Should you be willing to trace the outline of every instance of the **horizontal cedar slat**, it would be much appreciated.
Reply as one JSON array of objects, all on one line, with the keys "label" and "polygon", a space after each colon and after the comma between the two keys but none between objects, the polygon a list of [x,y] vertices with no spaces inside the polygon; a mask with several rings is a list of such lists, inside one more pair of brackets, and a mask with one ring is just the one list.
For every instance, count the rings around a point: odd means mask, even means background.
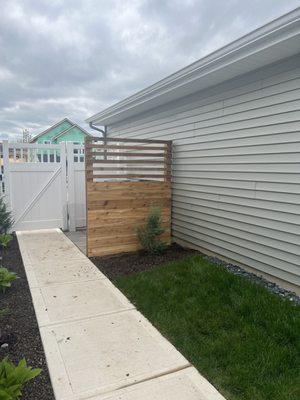
[{"label": "horizontal cedar slat", "polygon": [[142,139],[118,138],[114,137],[112,138],[108,137],[104,139],[105,138],[95,137],[89,137],[91,138],[87,138],[87,142],[91,141],[95,141],[97,142],[102,141],[107,143],[108,142],[112,142],[131,143],[150,143],[148,144],[160,143],[167,144],[171,142],[172,141],[166,140],[160,140]]},{"label": "horizontal cedar slat", "polygon": [[[130,224],[134,226],[141,224],[146,221],[147,216],[144,208],[143,211],[143,215],[139,215],[137,218],[133,217],[128,217],[127,213],[123,214],[114,212],[110,212],[108,216],[102,213],[96,213],[100,210],[94,210],[90,217],[91,227],[88,228],[88,232],[93,232],[94,229],[101,228],[108,225],[115,226],[118,224]],[[170,216],[171,214],[169,209],[162,213],[162,220],[170,222]],[[125,216],[126,219],[124,223]]]},{"label": "horizontal cedar slat", "polygon": [[141,167],[137,166],[135,167],[87,167],[86,170],[89,171],[132,171],[163,171],[165,170],[162,166],[161,168],[157,167]]},{"label": "horizontal cedar slat", "polygon": [[91,200],[98,199],[98,200],[103,199],[107,199],[113,197],[117,199],[128,197],[135,199],[143,197],[164,197],[170,195],[170,188],[157,188],[157,190],[150,190],[148,189],[144,191],[142,190],[132,192],[129,188],[124,188],[123,192],[122,189],[115,187],[117,188],[112,189],[108,194],[105,190],[103,191],[91,191],[89,195],[89,199]]},{"label": "horizontal cedar slat", "polygon": [[165,198],[167,199],[155,198],[151,198],[147,199],[132,199],[126,200],[128,199],[122,200],[124,199],[116,200],[101,200],[93,202],[89,202],[88,206],[88,210],[93,209],[91,210],[104,209],[118,209],[135,207],[139,208],[143,207],[148,208],[148,207],[161,205],[163,207],[169,205],[171,199]]},{"label": "horizontal cedar slat", "polygon": [[164,189],[155,191],[153,190],[150,191],[148,190],[144,192],[142,191],[132,193],[130,190],[124,190],[124,193],[121,189],[119,190],[113,190],[108,193],[99,191],[100,192],[91,192],[89,195],[89,202],[99,201],[103,200],[106,201],[108,200],[131,199],[135,200],[136,199],[164,198],[170,196],[170,189]]},{"label": "horizontal cedar slat", "polygon": [[[165,149],[165,147],[146,146],[130,145],[120,145],[96,144],[87,144],[86,147],[88,149],[106,149],[111,150],[109,149],[122,150],[155,150],[164,151]],[[92,153],[90,152],[92,151],[88,150],[89,153]]]},{"label": "horizontal cedar slat", "polygon": [[[122,227],[122,234],[128,234],[135,233],[134,230],[136,227],[143,226],[146,222],[146,217],[134,220],[134,226],[131,221],[125,224],[123,219],[119,219],[118,222],[113,223],[110,221],[103,225],[88,229],[88,234],[92,234],[94,237],[101,236],[105,235],[114,237],[120,233],[120,227]],[[167,230],[169,227],[169,222],[168,218],[162,219],[162,224],[163,228]]]},{"label": "horizontal cedar slat", "polygon": [[155,158],[159,157],[159,158],[163,157],[164,158],[165,157],[165,153],[143,153],[119,152],[97,152],[99,153],[93,152],[91,152],[86,155],[88,160],[94,160],[94,157],[120,157],[144,157]]},{"label": "horizontal cedar slat", "polygon": [[163,160],[153,160],[143,159],[117,160],[113,159],[115,160],[107,159],[109,160],[104,159],[100,160],[88,160],[87,158],[87,162],[90,164],[88,165],[100,163],[105,164],[165,164],[165,161]]},{"label": "horizontal cedar slat", "polygon": [[89,257],[97,257],[113,255],[126,252],[133,252],[139,250],[141,247],[138,245],[134,244],[124,245],[125,244],[118,246],[104,246],[99,248],[99,246],[93,247],[95,246],[88,246],[88,253]]},{"label": "horizontal cedar slat", "polygon": [[[111,245],[112,241],[116,241],[118,244],[118,246],[122,244],[126,245],[129,244],[134,244],[139,245],[139,242],[137,237],[135,233],[131,233],[133,234],[124,235],[108,236],[103,236],[95,237],[94,235],[90,242],[90,244],[101,246],[106,246]],[[165,233],[160,236],[161,240],[168,240],[169,235],[171,231],[166,231]]]},{"label": "horizontal cedar slat", "polygon": [[161,188],[171,187],[171,183],[169,182],[164,182],[163,186],[161,182],[154,181],[150,182],[149,181],[145,182],[141,181],[135,182],[128,181],[122,182],[116,182],[113,181],[109,182],[101,182],[89,183],[88,186],[88,190],[97,191],[97,190],[110,189],[110,190],[118,188],[120,189],[127,188],[131,188],[135,191],[137,191],[141,189],[144,189]]},{"label": "horizontal cedar slat", "polygon": [[[135,244],[123,244],[119,246],[104,246],[99,248],[99,246],[93,247],[88,247],[88,253],[90,257],[98,257],[114,255],[116,254],[128,252],[133,252],[138,250],[141,249],[141,245],[133,243]],[[164,241],[168,244],[170,244],[170,238]]]},{"label": "horizontal cedar slat", "polygon": [[116,174],[118,173],[112,174],[97,174],[92,172],[88,172],[87,175],[88,178],[95,178],[102,179],[117,178],[130,179],[137,178],[141,179],[142,177],[143,179],[150,178],[164,178],[164,174]]},{"label": "horizontal cedar slat", "polygon": [[[90,208],[89,213],[91,221],[101,220],[106,221],[110,219],[114,220],[120,218],[120,219],[124,218],[132,220],[135,218],[138,219],[142,218],[148,215],[149,209],[150,208],[142,206],[144,207],[129,208],[115,209],[111,210],[100,208]],[[162,211],[162,215],[168,215],[169,208],[169,204],[160,207]]]}]

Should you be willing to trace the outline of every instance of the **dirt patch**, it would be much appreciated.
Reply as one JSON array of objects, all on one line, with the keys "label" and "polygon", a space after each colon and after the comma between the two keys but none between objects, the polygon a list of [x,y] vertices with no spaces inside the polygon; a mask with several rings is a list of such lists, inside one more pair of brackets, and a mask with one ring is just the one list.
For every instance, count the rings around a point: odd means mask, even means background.
[{"label": "dirt patch", "polygon": [[26,358],[28,365],[43,370],[39,376],[27,384],[24,389],[22,399],[33,400],[54,400],[54,396],[51,385],[41,340],[29,289],[20,252],[18,245],[17,238],[14,236],[13,240],[6,251],[2,253],[2,265],[12,271],[18,274],[19,278],[12,283],[12,287],[5,292],[5,294],[0,293],[0,309],[8,309],[8,314],[0,317],[0,323],[2,334],[0,341],[0,346],[4,344],[4,347],[0,347],[0,359],[8,356],[10,360],[16,363],[22,358]]},{"label": "dirt patch", "polygon": [[141,251],[114,256],[98,257],[92,257],[91,260],[98,268],[102,272],[111,280],[121,276],[124,276],[143,271],[152,269],[158,266],[172,262],[194,254],[200,254],[196,251],[191,249],[184,248],[176,244],[172,244],[161,254],[154,255]]}]

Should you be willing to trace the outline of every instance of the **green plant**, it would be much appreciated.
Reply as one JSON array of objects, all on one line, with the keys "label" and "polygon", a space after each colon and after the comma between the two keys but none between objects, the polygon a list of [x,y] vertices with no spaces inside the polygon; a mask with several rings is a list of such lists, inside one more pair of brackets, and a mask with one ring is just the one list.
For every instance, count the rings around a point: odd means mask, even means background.
[{"label": "green plant", "polygon": [[16,366],[10,361],[5,357],[0,363],[0,400],[16,400],[20,398],[22,394],[22,391],[24,384],[37,376],[41,373],[41,369],[33,369],[27,366],[26,360],[22,359]]},{"label": "green plant", "polygon": [[16,279],[17,279],[17,274],[13,272],[12,272],[7,269],[3,267],[0,267],[0,292],[1,290],[3,294],[7,288],[11,287],[11,282]]},{"label": "green plant", "polygon": [[9,312],[8,308],[3,308],[5,309],[0,309],[0,318],[8,314]]},{"label": "green plant", "polygon": [[13,220],[12,216],[11,211],[7,210],[7,207],[3,197],[0,197],[0,233],[7,233],[7,231],[11,228],[13,224]]},{"label": "green plant", "polygon": [[160,253],[164,251],[166,247],[166,244],[160,240],[159,236],[163,234],[165,230],[162,226],[161,216],[161,212],[160,208],[154,207],[150,211],[145,226],[139,227],[136,230],[137,236],[140,243],[143,248],[147,251],[151,253]]},{"label": "green plant", "polygon": [[13,238],[12,235],[4,233],[0,235],[0,245],[4,248],[6,248],[12,239]]}]

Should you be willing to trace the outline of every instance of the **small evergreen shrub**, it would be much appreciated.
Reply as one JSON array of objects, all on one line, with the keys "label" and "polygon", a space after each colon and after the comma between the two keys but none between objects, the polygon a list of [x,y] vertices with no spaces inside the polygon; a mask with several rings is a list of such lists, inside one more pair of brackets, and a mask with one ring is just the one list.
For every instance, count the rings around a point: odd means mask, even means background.
[{"label": "small evergreen shrub", "polygon": [[12,239],[13,238],[12,235],[4,233],[0,235],[0,245],[4,248],[6,248]]},{"label": "small evergreen shrub", "polygon": [[11,211],[7,210],[7,207],[3,197],[0,197],[0,234],[6,234],[13,224],[13,220],[12,216]]},{"label": "small evergreen shrub", "polygon": [[41,369],[32,369],[31,367],[27,367],[26,360],[24,359],[19,362],[16,366],[5,357],[0,363],[0,400],[15,400],[19,399],[22,395],[22,390],[26,382],[30,381],[41,373]]},{"label": "small evergreen shrub", "polygon": [[[13,272],[12,272],[7,269],[3,267],[0,267],[0,292],[1,290],[3,294],[7,288],[11,287],[11,282],[16,279],[17,279],[17,274]],[[0,398],[1,400],[1,396]]]},{"label": "small evergreen shrub", "polygon": [[161,212],[160,208],[155,207],[150,210],[145,226],[139,227],[136,230],[137,236],[142,248],[151,253],[160,253],[164,251],[166,247],[166,244],[160,240],[159,236],[163,234],[166,230],[162,227],[161,216]]}]

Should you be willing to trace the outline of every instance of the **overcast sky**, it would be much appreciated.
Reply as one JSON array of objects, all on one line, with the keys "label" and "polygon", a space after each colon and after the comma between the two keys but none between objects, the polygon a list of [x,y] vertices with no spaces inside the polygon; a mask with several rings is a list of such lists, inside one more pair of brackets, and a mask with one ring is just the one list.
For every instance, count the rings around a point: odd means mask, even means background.
[{"label": "overcast sky", "polygon": [[33,135],[64,117],[68,117],[86,128],[84,119],[93,114],[147,86],[271,20],[299,6],[300,0],[113,0],[1,0],[0,39],[0,137],[20,137],[23,128],[28,128]]}]

